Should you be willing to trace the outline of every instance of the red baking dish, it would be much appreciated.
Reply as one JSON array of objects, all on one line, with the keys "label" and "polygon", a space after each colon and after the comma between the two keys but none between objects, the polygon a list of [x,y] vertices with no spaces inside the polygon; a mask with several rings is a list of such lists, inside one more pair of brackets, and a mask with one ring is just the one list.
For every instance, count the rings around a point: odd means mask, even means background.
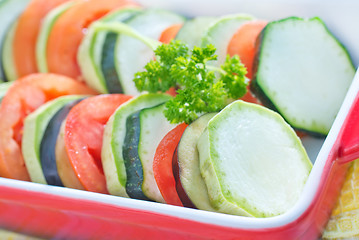
[{"label": "red baking dish", "polygon": [[[359,157],[359,87],[359,73],[354,79],[330,132],[325,140],[305,137],[303,142],[314,165],[302,195],[294,207],[281,216],[259,219],[223,214],[119,197],[8,179],[0,178],[0,227],[34,236],[56,239],[318,239],[325,226],[340,190],[349,162]],[[270,2],[265,0],[247,1],[225,0],[219,1],[191,0],[145,0],[141,4],[169,9],[191,16],[198,15],[220,15],[225,13],[246,12],[260,18],[271,20],[293,15],[304,17],[319,16],[327,23],[329,28],[348,48],[356,65],[359,59],[359,45],[355,45],[359,34],[351,26],[359,17],[354,11],[359,8],[359,3],[352,1],[285,1],[275,0]]]}]

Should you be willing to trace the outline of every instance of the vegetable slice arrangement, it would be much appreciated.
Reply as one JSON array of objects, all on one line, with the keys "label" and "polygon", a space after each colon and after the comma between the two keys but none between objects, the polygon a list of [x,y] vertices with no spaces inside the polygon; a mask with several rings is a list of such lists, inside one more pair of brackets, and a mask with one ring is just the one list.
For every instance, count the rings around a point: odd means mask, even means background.
[{"label": "vegetable slice arrangement", "polygon": [[[53,74],[34,74],[17,80],[7,92],[5,84],[0,86],[0,93],[6,92],[0,111],[0,176],[121,196],[160,202],[218,212],[258,217],[269,217],[282,214],[295,204],[300,195],[311,168],[311,164],[300,141],[291,127],[304,130],[313,135],[326,135],[354,74],[354,68],[345,49],[328,31],[318,18],[308,19],[292,18],[271,22],[258,20],[251,16],[242,14],[219,17],[199,17],[190,20],[171,12],[155,9],[144,9],[128,0],[105,1],[101,0],[56,1],[40,6],[41,0],[33,0],[17,22],[6,21],[13,28],[7,32],[2,64],[7,70],[7,79],[14,79],[25,74],[37,71],[59,73],[75,79]],[[321,107],[324,121],[310,118],[312,110],[300,102],[308,101]],[[24,31],[24,21],[33,13],[40,13],[32,21],[43,21],[42,25],[33,26],[28,33]],[[26,42],[26,57],[19,59],[19,39],[29,33],[31,40]],[[289,101],[285,95],[294,89],[297,97],[295,101]],[[305,75],[299,75],[296,69],[306,69]],[[263,106],[277,110],[283,117]],[[92,96],[96,91],[107,94]],[[253,103],[245,103],[236,99],[240,99]]]}]

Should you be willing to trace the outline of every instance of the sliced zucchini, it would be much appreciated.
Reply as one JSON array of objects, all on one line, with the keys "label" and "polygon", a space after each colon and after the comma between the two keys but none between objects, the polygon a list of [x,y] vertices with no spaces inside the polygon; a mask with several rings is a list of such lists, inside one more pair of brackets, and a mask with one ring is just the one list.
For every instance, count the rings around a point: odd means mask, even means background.
[{"label": "sliced zucchini", "polygon": [[143,109],[132,114],[127,118],[126,125],[126,134],[123,149],[123,156],[125,164],[127,177],[126,188],[126,192],[131,198],[148,199],[160,202],[165,202],[157,186],[153,173],[153,161],[156,149],[159,143],[168,132],[177,125],[170,124],[163,114],[166,105],[162,103],[161,105]]},{"label": "sliced zucchini", "polygon": [[75,1],[69,1],[60,5],[49,12],[45,17],[42,22],[37,39],[36,48],[36,57],[37,65],[39,72],[43,72],[44,73],[48,72],[47,61],[47,43],[49,35],[55,23],[60,16],[67,10],[72,6],[74,5]]},{"label": "sliced zucchini", "polygon": [[1,82],[0,85],[0,104],[3,98],[6,94],[8,90],[11,86],[14,83],[12,82]]},{"label": "sliced zucchini", "polygon": [[[8,47],[11,45],[5,46],[4,45],[4,40],[10,29],[14,22],[27,6],[30,1],[31,0],[4,0],[0,1],[0,20],[2,27],[1,25],[0,32],[0,44],[2,47],[2,57],[4,54],[3,52],[9,50]],[[3,80],[8,80],[5,74],[2,70],[0,73],[0,79]],[[3,66],[4,62],[7,61],[7,58],[0,58],[0,65],[2,68],[4,71]]]},{"label": "sliced zucchini", "polygon": [[189,125],[184,132],[179,143],[177,153],[179,172],[180,181],[183,188],[188,197],[195,206],[199,209],[210,211],[216,211],[216,209],[212,207],[209,198],[206,185],[201,175],[200,168],[198,151],[197,147],[197,143],[199,138],[207,126],[210,119],[214,117],[217,113],[210,113],[203,115]]},{"label": "sliced zucchini", "polygon": [[318,18],[305,19],[294,17],[289,18],[269,23],[261,33],[259,51],[257,55],[257,66],[254,72],[254,80],[251,84],[251,89],[265,105],[276,110],[295,128],[304,130],[316,136],[326,136],[329,131],[355,74],[355,69],[348,53],[341,43],[331,34],[322,21]]},{"label": "sliced zucchini", "polygon": [[13,42],[15,31],[17,25],[17,21],[14,21],[12,25],[10,26],[3,42],[2,51],[2,65],[4,73],[4,78],[8,81],[13,81],[17,79],[18,77],[16,68],[13,55]]},{"label": "sliced zucchini", "polygon": [[197,17],[192,19],[185,22],[182,27],[177,34],[175,38],[177,40],[183,41],[184,42],[188,45],[189,49],[193,49],[194,46],[201,46],[202,38],[207,29],[216,19],[215,17]]},{"label": "sliced zucchini", "polygon": [[233,36],[236,32],[244,23],[248,21],[253,20],[253,16],[242,14],[238,14],[236,15],[230,15],[220,18],[210,26],[204,34],[202,40],[201,47],[205,47],[210,44],[214,45],[216,48],[216,53],[218,56],[217,60],[212,62],[213,65],[219,65],[226,61],[225,60],[227,55],[227,48],[230,41]]},{"label": "sliced zucchini", "polygon": [[207,187],[211,205],[220,212],[231,214],[259,217],[269,217],[283,214],[295,204],[301,194],[311,169],[312,165],[300,140],[294,131],[279,114],[262,106],[241,101],[235,101],[224,109],[210,120],[206,129],[200,137],[197,144],[200,162],[200,170]]},{"label": "sliced zucchini", "polygon": [[[119,35],[115,49],[115,64],[119,79],[124,93],[131,95],[138,95],[139,93],[135,86],[133,80],[135,73],[142,70],[146,63],[152,59],[154,55],[153,50],[142,42],[134,38],[123,35]],[[132,28],[146,37],[152,38],[157,40],[166,28],[172,25],[184,22],[184,18],[176,14],[167,11],[150,9],[139,14],[126,22]]]},{"label": "sliced zucchini", "polygon": [[24,158],[25,163],[29,173],[30,177],[33,182],[47,184],[47,182],[44,175],[40,157],[40,148],[41,142],[48,124],[53,116],[65,105],[69,103],[77,100],[84,96],[74,95],[70,95],[57,98],[56,99],[46,103],[27,116],[24,122],[23,134],[22,141],[22,151]]},{"label": "sliced zucchini", "polygon": [[103,145],[101,155],[102,162],[105,176],[106,176],[107,187],[110,194],[127,197],[126,187],[127,177],[125,163],[123,157],[123,152],[122,148],[124,144],[126,132],[126,123],[128,116],[142,109],[152,107],[168,101],[171,97],[171,96],[164,94],[144,94],[132,99],[121,105],[109,119],[104,130]]},{"label": "sliced zucchini", "polygon": [[[117,39],[117,34],[107,31],[98,31],[90,25],[86,34],[80,45],[77,57],[80,68],[87,84],[101,93],[123,93],[117,74],[114,63],[114,51]],[[142,10],[135,8],[124,8],[112,12],[99,20],[101,22],[110,22],[114,21],[121,22],[125,22]]]}]

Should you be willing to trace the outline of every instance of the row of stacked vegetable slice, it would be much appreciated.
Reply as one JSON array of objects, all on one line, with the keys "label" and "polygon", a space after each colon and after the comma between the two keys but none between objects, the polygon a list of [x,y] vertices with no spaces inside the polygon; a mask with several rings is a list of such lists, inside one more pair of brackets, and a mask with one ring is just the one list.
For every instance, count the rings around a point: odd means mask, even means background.
[{"label": "row of stacked vegetable slice", "polygon": [[[253,89],[262,100],[269,100],[268,106],[280,112],[292,126],[315,135],[325,136],[328,131],[353,76],[354,69],[346,50],[324,32],[320,32],[338,55],[338,60],[331,63],[338,72],[334,76],[343,76],[342,86],[330,106],[320,106],[326,113],[329,108],[329,124],[306,119],[308,114],[302,119],[301,113],[292,120],[285,112],[286,108],[297,108],[291,102],[283,107],[275,102],[277,93],[275,88],[265,92],[268,83],[263,75],[272,65],[260,60],[278,51],[277,47],[267,48],[256,47],[264,42],[268,45],[277,39],[269,33],[278,31],[277,25],[282,24],[280,28],[289,29],[292,25],[300,29],[310,26],[316,32],[325,28],[319,19],[306,20],[293,18],[271,23],[243,14],[225,16],[220,18],[200,17],[189,20],[177,14],[157,9],[144,9],[130,1],[96,0],[58,1],[32,0],[29,4],[25,1],[15,7],[6,0],[2,9],[20,12],[21,8],[25,10],[4,35],[2,62],[5,80],[17,80],[10,88],[3,91],[4,96],[0,109],[0,176],[115,195],[227,213],[259,217],[267,217],[280,214],[291,208],[300,194],[310,170],[311,164],[298,138],[282,118],[263,107],[236,101],[219,114],[213,113],[203,114],[187,127],[186,123],[174,124],[167,120],[163,113],[171,96],[163,93],[140,93],[133,80],[135,73],[142,70],[146,63],[154,58],[153,50],[163,43],[169,43],[172,38],[184,42],[190,47],[213,44],[216,48],[217,59],[209,62],[209,68],[217,68],[227,60],[226,55],[239,55],[244,65],[248,68],[247,81],[254,79]],[[227,115],[231,112],[242,111],[245,116],[248,108],[249,113],[247,121],[252,122],[260,116],[271,116],[262,120],[266,123],[275,118],[273,130],[282,129],[284,133],[278,141],[288,138],[289,145],[296,148],[293,162],[278,160],[282,169],[287,164],[297,166],[291,173],[296,182],[286,187],[297,187],[290,198],[284,197],[287,189],[273,187],[278,181],[265,186],[251,185],[254,191],[244,187],[239,195],[230,187],[216,186],[230,182],[225,175],[231,175],[227,165],[212,169],[207,159],[216,158],[209,153],[207,157],[207,147],[215,142],[224,149],[232,151],[232,147],[221,146],[222,142],[211,139],[210,134],[219,134],[216,130],[229,121],[228,127],[237,128]],[[256,200],[263,200],[254,193],[262,188],[262,194],[274,193],[274,205],[267,204],[268,200],[263,201],[264,206],[256,205],[242,195],[250,192]],[[248,138],[255,142],[264,139],[271,134],[278,134],[261,128],[262,122],[256,126],[258,138]],[[249,90],[241,99],[254,103],[261,103]],[[267,142],[260,146],[271,152],[273,142]],[[274,169],[272,174],[285,178],[284,171]],[[166,93],[175,94],[182,86],[176,85]],[[216,172],[227,169],[221,178]],[[285,149],[273,147],[278,154]],[[275,77],[282,78],[274,69]],[[334,89],[328,89],[330,95]],[[214,182],[218,177],[219,183]]]}]

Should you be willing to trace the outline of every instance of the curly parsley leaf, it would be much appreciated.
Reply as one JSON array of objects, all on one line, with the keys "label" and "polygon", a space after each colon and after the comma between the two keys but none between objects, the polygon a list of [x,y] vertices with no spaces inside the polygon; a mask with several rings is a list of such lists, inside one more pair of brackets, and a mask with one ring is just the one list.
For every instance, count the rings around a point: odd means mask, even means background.
[{"label": "curly parsley leaf", "polygon": [[244,66],[240,61],[238,56],[230,58],[228,55],[225,62],[220,68],[212,66],[209,62],[217,59],[215,53],[216,49],[213,45],[209,45],[203,48],[195,47],[190,52],[187,45],[178,41],[173,41],[168,44],[160,45],[155,51],[156,59],[149,62],[145,67],[145,71],[137,73],[134,80],[139,91],[147,91],[152,93],[161,92],[166,92],[172,87],[177,88],[177,95],[166,103],[166,109],[164,113],[168,120],[172,123],[178,123],[183,122],[190,123],[203,113],[220,111],[232,99],[237,99],[243,96],[247,90],[247,82],[245,76],[247,72]]}]

